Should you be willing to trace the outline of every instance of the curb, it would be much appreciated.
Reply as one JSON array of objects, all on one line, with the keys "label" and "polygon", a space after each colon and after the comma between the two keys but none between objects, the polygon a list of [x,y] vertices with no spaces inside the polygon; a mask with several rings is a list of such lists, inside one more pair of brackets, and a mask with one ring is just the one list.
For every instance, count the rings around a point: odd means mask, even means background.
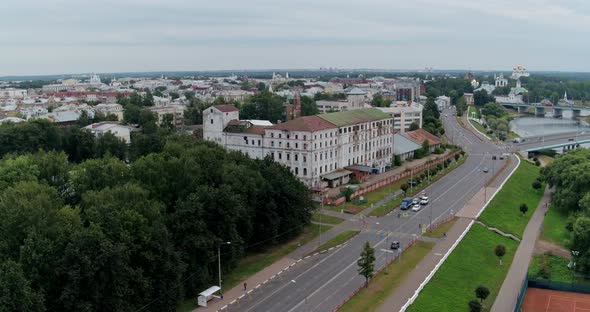
[{"label": "curb", "polygon": [[[419,294],[424,288],[438,270],[444,263],[448,257],[457,246],[462,240],[467,233],[471,228],[475,222],[473,219],[461,235],[454,243],[437,264],[433,270],[429,274],[414,293],[402,307],[400,311],[403,312],[415,301]],[[476,219],[480,217],[481,214],[504,186],[512,175],[513,175],[520,165],[520,158],[517,156],[518,164],[510,173],[488,200],[481,209],[476,216]]]},{"label": "curb", "polygon": [[218,312],[227,309],[232,305],[236,303],[247,295],[248,295],[253,291],[259,288],[265,284],[269,282],[289,269],[299,263],[303,260],[313,257],[344,246],[349,243],[347,241],[340,244],[329,248],[325,250],[308,255],[297,260],[291,264],[281,270],[253,288],[249,290],[232,301],[217,310]]}]

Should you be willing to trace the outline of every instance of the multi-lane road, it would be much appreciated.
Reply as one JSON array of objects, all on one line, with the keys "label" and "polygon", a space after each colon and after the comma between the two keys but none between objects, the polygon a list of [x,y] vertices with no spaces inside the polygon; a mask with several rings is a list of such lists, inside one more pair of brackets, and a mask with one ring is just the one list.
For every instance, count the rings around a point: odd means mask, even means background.
[{"label": "multi-lane road", "polygon": [[[402,248],[421,233],[420,224],[433,222],[457,212],[487,183],[502,166],[506,160],[492,160],[492,155],[500,155],[506,151],[486,141],[460,126],[451,111],[444,111],[442,119],[447,133],[451,132],[455,143],[461,146],[469,155],[464,164],[427,188],[426,193],[430,198],[430,203],[418,212],[410,212],[407,217],[399,217],[397,213],[379,218],[368,218],[357,221],[364,226],[364,230],[342,247],[321,255],[302,261],[276,278],[258,288],[242,299],[228,307],[228,311],[283,311],[287,312],[302,311],[331,311],[364,283],[364,279],[357,272],[357,261],[363,244],[366,240],[376,249],[376,268],[381,268],[393,254],[389,249],[390,242],[394,240],[401,242]],[[512,169],[507,167],[493,183],[499,184]],[[509,167],[514,167],[517,161],[512,161]],[[483,168],[489,168],[489,173],[483,172]]]}]

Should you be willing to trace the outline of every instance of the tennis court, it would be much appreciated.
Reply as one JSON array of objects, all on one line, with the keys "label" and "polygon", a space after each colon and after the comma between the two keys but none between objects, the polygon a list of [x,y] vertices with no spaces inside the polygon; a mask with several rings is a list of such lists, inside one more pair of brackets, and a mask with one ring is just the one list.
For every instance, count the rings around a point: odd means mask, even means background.
[{"label": "tennis court", "polygon": [[590,312],[590,294],[586,294],[551,290],[536,288],[528,288],[521,308],[521,312]]}]

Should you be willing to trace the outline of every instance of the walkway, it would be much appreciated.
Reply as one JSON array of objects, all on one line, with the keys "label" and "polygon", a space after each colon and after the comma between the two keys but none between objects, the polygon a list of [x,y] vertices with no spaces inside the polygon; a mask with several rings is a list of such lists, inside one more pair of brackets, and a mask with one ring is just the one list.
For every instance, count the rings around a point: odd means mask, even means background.
[{"label": "walkway", "polygon": [[522,240],[517,250],[510,268],[491,310],[493,312],[500,312],[513,311],[517,301],[518,295],[518,291],[527,275],[527,272],[537,237],[546,212],[550,197],[550,192],[548,187],[545,192],[534,213],[526,227]]},{"label": "walkway", "polygon": [[[400,174],[407,170],[411,168],[418,167],[422,165],[431,160],[444,157],[446,155],[451,152],[447,151],[443,154],[432,154],[423,158],[415,160],[409,162],[405,162],[399,167],[393,169],[381,174],[374,175],[370,175],[368,179],[364,182],[359,185],[362,188],[366,187],[397,174]],[[326,192],[326,196],[331,197],[337,196],[340,192],[340,186],[335,188],[330,189]]]}]

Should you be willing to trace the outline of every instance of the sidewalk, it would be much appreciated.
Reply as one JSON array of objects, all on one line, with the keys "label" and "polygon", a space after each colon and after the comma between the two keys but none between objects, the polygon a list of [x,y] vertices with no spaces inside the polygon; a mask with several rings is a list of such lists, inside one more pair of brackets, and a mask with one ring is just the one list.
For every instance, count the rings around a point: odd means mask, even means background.
[{"label": "sidewalk", "polygon": [[471,221],[470,219],[464,218],[459,218],[448,232],[446,238],[439,241],[423,260],[413,269],[409,275],[405,277],[403,281],[378,309],[377,312],[388,312],[399,311],[409,298],[413,296],[415,291],[441,259],[444,254],[448,251],[456,240],[460,237]]},{"label": "sidewalk", "polygon": [[523,281],[527,277],[527,272],[537,237],[546,212],[548,203],[550,199],[550,192],[548,187],[545,192],[534,213],[526,227],[523,238],[518,247],[511,266],[493,305],[491,311],[496,312],[512,311],[516,304],[518,298],[519,290]]},{"label": "sidewalk", "polygon": [[[325,232],[321,234],[321,243],[319,236],[306,244],[298,248],[289,254],[245,280],[247,282],[248,290],[252,289],[258,285],[275,276],[276,274],[294,264],[300,259],[316,250],[321,245],[337,235],[343,231],[357,228],[357,222],[353,221],[347,220]],[[209,301],[207,308],[201,307],[194,309],[193,312],[211,312],[216,311],[245,294],[242,283],[230,289],[224,291],[224,299],[216,299]]]},{"label": "sidewalk", "polygon": [[[381,174],[373,175],[369,176],[368,180],[358,185],[362,188],[373,184],[382,180],[384,180],[392,176],[402,173],[410,168],[418,167],[424,164],[430,160],[433,160],[437,158],[441,158],[451,152],[447,151],[443,154],[432,154],[423,158],[411,161],[412,162],[404,162],[401,166]],[[329,189],[326,193],[326,196],[337,196],[340,192],[340,187],[338,187]]]}]

